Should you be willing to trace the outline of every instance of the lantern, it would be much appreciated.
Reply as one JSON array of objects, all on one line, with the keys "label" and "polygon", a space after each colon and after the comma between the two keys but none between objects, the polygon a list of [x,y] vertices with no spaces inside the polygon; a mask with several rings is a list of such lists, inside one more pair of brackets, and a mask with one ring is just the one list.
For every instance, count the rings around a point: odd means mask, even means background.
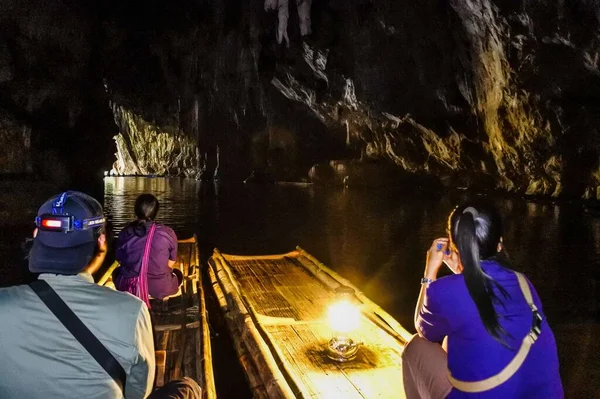
[{"label": "lantern", "polygon": [[341,362],[349,361],[355,358],[361,343],[355,341],[353,335],[359,327],[361,315],[360,310],[354,302],[354,291],[351,287],[341,286],[336,289],[336,301],[328,308],[328,319],[330,327],[332,331],[332,337],[328,343],[328,349],[327,353],[328,357],[336,361]]}]

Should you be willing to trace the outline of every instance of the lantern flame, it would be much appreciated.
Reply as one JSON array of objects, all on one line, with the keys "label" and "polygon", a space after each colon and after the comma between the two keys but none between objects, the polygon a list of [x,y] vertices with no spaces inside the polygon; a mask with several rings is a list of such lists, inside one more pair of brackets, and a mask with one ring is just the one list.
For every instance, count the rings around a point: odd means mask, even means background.
[{"label": "lantern flame", "polygon": [[348,334],[358,329],[360,322],[360,312],[358,308],[347,300],[342,300],[331,305],[328,312],[328,317],[330,326],[333,331],[339,334]]}]

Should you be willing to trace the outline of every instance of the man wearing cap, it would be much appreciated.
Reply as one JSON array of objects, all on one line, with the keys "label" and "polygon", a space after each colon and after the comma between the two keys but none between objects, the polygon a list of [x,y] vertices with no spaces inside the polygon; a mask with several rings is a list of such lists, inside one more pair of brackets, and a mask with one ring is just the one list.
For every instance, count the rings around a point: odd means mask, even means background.
[{"label": "man wearing cap", "polygon": [[[145,398],[151,393],[155,370],[154,346],[149,312],[144,303],[132,295],[96,285],[91,275],[103,264],[107,249],[104,217],[101,205],[93,198],[81,192],[68,191],[49,200],[39,209],[33,243],[29,258],[29,270],[40,274],[37,281],[31,284],[0,289],[0,351],[2,359],[0,363],[0,398]],[[190,391],[176,397],[196,397],[200,388],[179,383],[180,392]],[[151,397],[163,397],[157,390]]]}]

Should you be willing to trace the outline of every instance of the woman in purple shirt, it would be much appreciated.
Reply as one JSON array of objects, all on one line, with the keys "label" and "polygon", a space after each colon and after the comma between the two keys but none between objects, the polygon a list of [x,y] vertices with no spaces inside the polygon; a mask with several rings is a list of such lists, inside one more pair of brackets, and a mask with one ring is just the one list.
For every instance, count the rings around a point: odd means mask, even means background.
[{"label": "woman in purple shirt", "polygon": [[[171,228],[154,221],[159,209],[159,202],[152,194],[142,194],[136,200],[134,208],[137,219],[126,226],[121,232],[117,240],[116,259],[122,264],[114,276],[115,285],[118,290],[131,292],[131,282],[139,278],[146,277],[148,294],[153,298],[162,299],[177,292],[179,286],[183,280],[183,276],[180,270],[172,268],[177,258],[177,237]],[[140,276],[141,269],[148,236],[153,230],[153,235],[149,249],[149,256],[147,268],[147,276]]]},{"label": "woman in purple shirt", "polygon": [[[468,204],[456,208],[450,216],[448,224],[449,238],[436,238],[428,252],[424,276],[415,314],[415,326],[418,333],[405,348],[403,355],[403,376],[407,398],[563,398],[555,339],[544,314],[540,300],[533,286],[523,277],[523,290],[519,284],[517,274],[508,268],[506,252],[503,247],[501,218],[496,210],[485,204]],[[444,262],[455,274],[437,279],[437,274]],[[530,291],[534,306],[527,305],[526,291]],[[437,343],[444,341],[444,348]]]}]

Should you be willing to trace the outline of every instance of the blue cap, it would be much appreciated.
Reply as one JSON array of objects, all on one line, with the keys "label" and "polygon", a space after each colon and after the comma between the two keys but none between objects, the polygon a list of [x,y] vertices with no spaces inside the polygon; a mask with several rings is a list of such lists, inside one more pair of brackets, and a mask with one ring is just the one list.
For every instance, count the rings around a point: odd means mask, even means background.
[{"label": "blue cap", "polygon": [[[29,257],[29,271],[37,273],[76,274],[82,271],[90,262],[97,244],[98,235],[105,225],[102,207],[98,201],[86,194],[75,191],[67,191],[51,198],[39,208],[35,224],[39,226]],[[41,220],[46,217],[52,217],[68,219],[71,223],[70,228],[61,230],[49,230],[41,227]]]}]

